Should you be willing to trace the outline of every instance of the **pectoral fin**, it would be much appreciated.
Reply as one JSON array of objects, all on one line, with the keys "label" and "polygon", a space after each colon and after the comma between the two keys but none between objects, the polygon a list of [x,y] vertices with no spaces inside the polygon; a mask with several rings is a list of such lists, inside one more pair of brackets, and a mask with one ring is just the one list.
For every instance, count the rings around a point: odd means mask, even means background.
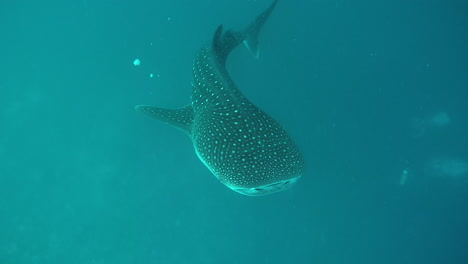
[{"label": "pectoral fin", "polygon": [[192,125],[193,119],[193,110],[191,105],[188,105],[182,108],[176,109],[172,109],[162,108],[146,105],[136,105],[135,110],[153,118],[161,121],[177,128],[189,134],[190,134],[190,130]]}]

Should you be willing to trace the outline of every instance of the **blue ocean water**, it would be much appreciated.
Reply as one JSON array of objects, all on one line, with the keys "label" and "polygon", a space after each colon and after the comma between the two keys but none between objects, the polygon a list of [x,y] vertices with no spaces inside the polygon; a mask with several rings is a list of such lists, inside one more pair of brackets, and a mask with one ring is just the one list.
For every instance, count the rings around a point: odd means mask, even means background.
[{"label": "blue ocean water", "polygon": [[[307,172],[294,187],[286,191],[260,197],[243,196],[224,187],[197,158],[185,133],[134,112],[135,104],[151,104],[166,107],[178,107],[189,103],[192,60],[200,47],[211,38],[218,24],[240,29],[272,2],[268,0],[217,1],[161,0],[112,1],[108,0],[56,0],[30,1],[21,0],[0,2],[0,203],[0,264],[36,263],[356,263],[468,263],[468,11],[468,3],[463,0],[372,1],[368,0],[281,0],[262,31],[260,57],[257,61],[241,46],[228,59],[228,70],[243,93],[285,127],[298,144],[307,161]],[[135,59],[142,61],[138,67],[133,64]]]}]

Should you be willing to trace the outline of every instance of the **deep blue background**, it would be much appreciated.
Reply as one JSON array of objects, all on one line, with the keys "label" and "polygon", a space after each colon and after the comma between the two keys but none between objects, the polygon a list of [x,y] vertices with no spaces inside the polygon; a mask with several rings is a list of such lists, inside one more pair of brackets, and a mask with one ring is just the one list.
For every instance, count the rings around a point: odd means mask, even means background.
[{"label": "deep blue background", "polygon": [[[463,0],[403,0],[391,1],[359,0],[280,0],[262,33],[260,60],[253,59],[244,48],[235,49],[228,62],[228,68],[239,87],[248,98],[283,124],[297,142],[307,160],[308,170],[295,187],[287,191],[262,197],[247,197],[233,192],[219,183],[196,157],[188,137],[181,132],[136,113],[133,108],[137,103],[179,108],[189,102],[192,60],[200,46],[210,39],[218,24],[239,29],[251,21],[271,1],[153,0],[115,1],[111,0],[0,1],[0,264],[35,263],[443,263],[468,263],[468,14],[468,3]],[[400,183],[403,170],[408,170],[407,182]],[[141,59],[141,67],[132,66],[135,58]],[[445,122],[437,121],[437,116],[445,116]]]}]

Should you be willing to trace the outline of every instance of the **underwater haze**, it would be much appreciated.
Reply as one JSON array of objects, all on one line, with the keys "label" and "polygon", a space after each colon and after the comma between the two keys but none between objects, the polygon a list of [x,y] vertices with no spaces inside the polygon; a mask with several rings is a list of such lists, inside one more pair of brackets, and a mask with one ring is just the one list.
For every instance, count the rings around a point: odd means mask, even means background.
[{"label": "underwater haze", "polygon": [[201,47],[211,40],[218,24],[240,31],[270,4],[272,0],[213,1],[207,0],[145,0],[123,1],[99,0],[54,0],[34,1],[0,1],[0,254],[0,264],[45,263],[53,264],[190,263],[262,264],[289,263],[468,263],[468,2],[464,0],[398,0],[394,1],[350,0],[280,0],[262,30],[259,41],[259,59],[254,58],[243,45],[236,48],[227,61],[227,70],[243,94],[282,125],[297,145],[305,160],[306,172],[291,189],[259,197],[250,197],[234,192],[219,182],[197,157],[189,137],[181,131],[135,112],[135,105],[146,104],[172,108],[182,107],[190,102],[193,60]]}]

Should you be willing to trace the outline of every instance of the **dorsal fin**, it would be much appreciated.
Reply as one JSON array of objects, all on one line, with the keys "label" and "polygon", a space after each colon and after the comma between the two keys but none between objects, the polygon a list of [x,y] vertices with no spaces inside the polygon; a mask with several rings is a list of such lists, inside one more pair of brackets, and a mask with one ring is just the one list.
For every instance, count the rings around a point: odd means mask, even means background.
[{"label": "dorsal fin", "polygon": [[136,105],[135,110],[156,119],[166,123],[179,129],[190,135],[190,132],[193,120],[193,110],[191,105],[188,105],[182,108],[176,109],[170,109],[162,108],[146,105]]},{"label": "dorsal fin", "polygon": [[257,58],[259,54],[258,45],[258,36],[261,29],[277,3],[278,0],[275,0],[269,7],[258,16],[256,18],[253,22],[249,24],[243,32],[239,32],[231,30],[226,30],[223,34],[223,26],[219,25],[213,37],[212,44],[213,49],[220,63],[224,65],[226,59],[230,52],[242,42],[243,42],[252,54]]}]

